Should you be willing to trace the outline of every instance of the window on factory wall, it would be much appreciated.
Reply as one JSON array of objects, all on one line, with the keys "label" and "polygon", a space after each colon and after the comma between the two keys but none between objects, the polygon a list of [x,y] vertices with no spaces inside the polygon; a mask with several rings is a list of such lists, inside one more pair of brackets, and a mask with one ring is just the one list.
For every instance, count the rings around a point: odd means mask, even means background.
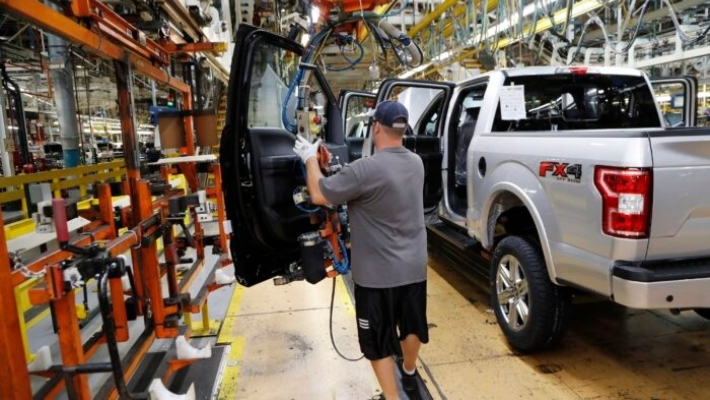
[{"label": "window on factory wall", "polygon": [[[260,42],[254,50],[250,84],[248,120],[249,127],[255,128],[264,127],[294,130],[295,123],[295,115],[298,98],[306,93],[296,80],[298,76],[298,67],[300,60],[297,54],[266,42]],[[313,115],[323,116],[327,109],[327,101],[323,91],[315,78],[312,74],[308,74],[309,78],[307,82],[308,94],[308,104]]]}]

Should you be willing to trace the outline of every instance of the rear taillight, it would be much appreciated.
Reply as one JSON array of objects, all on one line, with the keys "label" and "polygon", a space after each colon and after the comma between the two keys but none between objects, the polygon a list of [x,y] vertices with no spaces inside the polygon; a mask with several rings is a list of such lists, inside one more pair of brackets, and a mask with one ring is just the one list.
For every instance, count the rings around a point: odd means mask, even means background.
[{"label": "rear taillight", "polygon": [[602,217],[602,228],[604,233],[612,236],[634,238],[645,238],[649,237],[652,185],[651,169],[641,168],[621,168],[596,166],[595,171],[595,185],[602,197],[603,202]]}]

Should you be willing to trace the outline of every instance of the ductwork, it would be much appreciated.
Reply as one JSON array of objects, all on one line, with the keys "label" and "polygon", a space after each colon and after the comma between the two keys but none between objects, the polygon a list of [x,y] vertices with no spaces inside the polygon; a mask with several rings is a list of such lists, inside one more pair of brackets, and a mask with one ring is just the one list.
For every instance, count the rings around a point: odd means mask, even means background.
[{"label": "ductwork", "polygon": [[416,43],[404,33],[383,18],[378,24],[378,28],[382,29],[390,38],[400,41],[409,54],[407,58],[406,62],[409,67],[416,67],[422,64],[423,56],[422,51]]}]

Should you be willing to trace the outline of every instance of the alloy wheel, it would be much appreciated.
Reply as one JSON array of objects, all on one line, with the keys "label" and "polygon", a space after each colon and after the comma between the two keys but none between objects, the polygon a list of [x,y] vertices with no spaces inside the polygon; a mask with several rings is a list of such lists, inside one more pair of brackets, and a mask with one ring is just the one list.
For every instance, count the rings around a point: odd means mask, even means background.
[{"label": "alloy wheel", "polygon": [[509,254],[502,258],[497,267],[496,282],[497,305],[501,314],[510,328],[515,331],[521,331],[526,325],[529,318],[529,296],[528,283],[522,265],[517,258]]}]

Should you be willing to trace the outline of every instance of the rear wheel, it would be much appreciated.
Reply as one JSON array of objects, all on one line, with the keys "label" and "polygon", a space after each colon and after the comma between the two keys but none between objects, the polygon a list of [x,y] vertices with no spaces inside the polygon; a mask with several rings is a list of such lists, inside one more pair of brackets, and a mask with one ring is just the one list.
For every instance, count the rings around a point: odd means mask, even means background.
[{"label": "rear wheel", "polygon": [[710,309],[708,308],[696,308],[698,309],[694,309],[695,313],[704,318],[710,320]]},{"label": "rear wheel", "polygon": [[567,291],[553,284],[550,280],[544,260],[538,246],[528,239],[516,236],[511,236],[502,240],[495,250],[490,267],[491,302],[499,325],[511,346],[519,351],[528,352],[542,349],[556,344],[564,333],[569,316],[570,304],[570,297]]}]

